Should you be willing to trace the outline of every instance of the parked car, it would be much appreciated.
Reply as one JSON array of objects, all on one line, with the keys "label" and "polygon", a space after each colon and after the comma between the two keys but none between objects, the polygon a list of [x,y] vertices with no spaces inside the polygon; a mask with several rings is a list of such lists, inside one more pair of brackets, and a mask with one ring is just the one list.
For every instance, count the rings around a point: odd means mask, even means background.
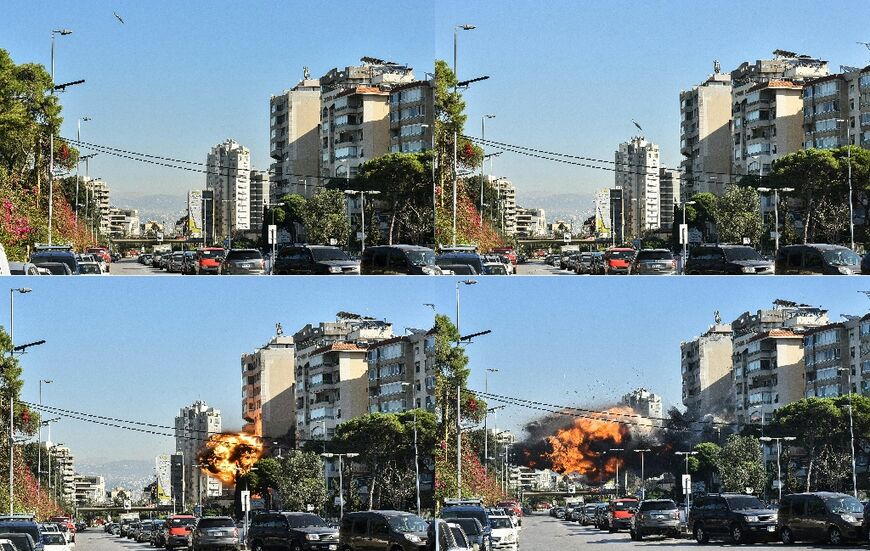
[{"label": "parked car", "polygon": [[139,528],[136,535],[135,540],[140,543],[150,541],[150,539],[153,522],[152,520],[143,520],[140,524]]},{"label": "parked car", "polygon": [[677,263],[671,251],[667,249],[643,249],[636,252],[629,267],[629,274],[634,275],[675,275],[677,272]]},{"label": "parked car", "polygon": [[172,273],[182,273],[183,268],[184,252],[182,251],[175,251],[170,255],[167,266],[167,272]]},{"label": "parked car", "polygon": [[181,273],[184,275],[196,275],[196,270],[195,251],[184,251],[182,260]]},{"label": "parked car", "polygon": [[737,275],[741,274],[764,275],[774,275],[774,262],[764,257],[753,248],[745,245],[723,244],[703,244],[691,249],[684,268],[684,273],[692,275]]},{"label": "parked car", "polygon": [[232,249],[227,252],[223,260],[220,264],[219,273],[222,275],[261,275],[265,273],[265,262],[262,255],[259,250],[253,249]]},{"label": "parked car", "polygon": [[518,549],[518,531],[516,527],[509,516],[505,515],[499,516],[493,514],[490,518],[491,535],[492,549],[507,549],[515,551]]},{"label": "parked car", "polygon": [[594,524],[597,529],[602,530],[607,529],[609,526],[608,503],[598,503],[594,515]]},{"label": "parked car", "polygon": [[148,540],[151,546],[163,548],[164,544],[164,528],[165,520],[161,519],[154,519],[152,523],[150,535]]},{"label": "parked car", "polygon": [[613,247],[605,250],[603,262],[605,275],[623,274],[627,274],[629,269],[630,264],[635,254],[634,249],[622,247]]},{"label": "parked car", "polygon": [[220,265],[225,255],[225,249],[218,247],[207,247],[197,249],[194,254],[194,273],[197,275],[212,274],[218,274]]},{"label": "parked car", "polygon": [[675,502],[669,499],[657,499],[653,500],[643,500],[638,504],[637,509],[630,522],[630,535],[632,540],[641,541],[645,535],[662,535],[675,538],[679,537],[681,523],[679,510]]},{"label": "parked car", "polygon": [[99,264],[95,262],[79,262],[79,275],[103,275],[104,273]]},{"label": "parked car", "polygon": [[454,505],[450,504],[442,509],[441,517],[449,521],[454,519],[469,518],[475,518],[480,522],[483,530],[483,538],[486,544],[486,550],[492,549],[491,528],[487,511],[480,505],[468,503]]},{"label": "parked car", "polygon": [[826,244],[806,244],[802,245],[789,245],[780,248],[776,258],[776,275],[814,275],[818,274],[831,275],[851,275],[860,273],[861,258],[857,253],[845,247]]},{"label": "parked car", "polygon": [[151,254],[145,253],[147,254],[140,254],[136,261],[144,265],[150,266],[153,255]]},{"label": "parked car", "polygon": [[35,264],[28,262],[8,262],[10,275],[41,275],[38,268]]},{"label": "parked car", "polygon": [[460,526],[468,539],[470,543],[470,547],[475,551],[488,551],[488,541],[485,537],[483,527],[478,519],[474,518],[453,518],[450,523]]},{"label": "parked car", "polygon": [[8,533],[3,531],[3,527],[0,525],[0,539],[10,541],[14,547],[16,551],[43,551],[43,545],[41,541],[35,542],[30,534],[24,533]]},{"label": "parked car", "polygon": [[468,551],[469,547],[461,548],[462,542],[456,540],[453,528],[456,524],[440,519],[436,519],[429,523],[426,533],[426,542],[425,547],[421,548],[427,551]]},{"label": "parked car", "polygon": [[473,266],[466,264],[439,264],[442,274],[451,275],[479,275]]},{"label": "parked car", "polygon": [[310,245],[294,245],[282,247],[277,253],[273,270],[273,274],[280,275],[317,275],[360,274],[360,263],[352,259],[340,248],[332,246]]},{"label": "parked car", "polygon": [[278,548],[287,549],[324,550],[338,549],[339,531],[316,514],[304,512],[270,512],[256,515],[249,529],[247,541],[249,548],[253,551],[273,550]]},{"label": "parked car", "polygon": [[138,536],[140,530],[141,522],[139,521],[135,521],[130,524],[130,526],[127,531],[127,539],[131,539],[135,540]]},{"label": "parked car", "polygon": [[599,504],[597,503],[590,503],[582,505],[580,517],[578,522],[584,526],[594,524],[594,520],[595,512]]},{"label": "parked car", "polygon": [[690,521],[689,529],[698,543],[706,543],[711,539],[729,539],[734,543],[743,543],[753,540],[771,540],[777,538],[777,511],[767,506],[756,497],[751,495],[722,493],[724,494],[710,494],[697,498],[692,504],[689,517]]},{"label": "parked car", "polygon": [[590,267],[590,274],[595,275],[605,275],[604,258],[604,253],[599,252],[595,252],[593,255]]},{"label": "parked car", "polygon": [[454,539],[453,549],[457,551],[473,551],[474,548],[470,540],[462,528],[462,527],[455,523],[446,523]]},{"label": "parked car", "polygon": [[164,546],[167,550],[171,550],[176,547],[188,547],[190,542],[192,531],[196,523],[196,518],[191,515],[173,515],[168,517],[164,525]]},{"label": "parked car", "polygon": [[863,539],[864,506],[851,495],[828,492],[814,492],[788,495],[783,498],[778,511],[778,525],[781,541],[786,544],[807,540],[824,542],[834,545],[841,545],[847,541],[858,541]]},{"label": "parked car", "polygon": [[861,265],[860,266],[861,270],[861,274],[866,275],[870,275],[870,252],[866,253],[861,261]]},{"label": "parked car", "polygon": [[[69,273],[75,275],[79,273],[78,268],[78,262],[75,255],[70,248],[61,247],[38,249],[30,255],[30,262],[38,266],[46,264],[63,263],[69,268]],[[53,275],[61,275],[61,272],[46,265],[51,270]]]},{"label": "parked car", "polygon": [[[0,538],[8,539],[12,540],[14,545],[21,551],[42,551],[43,547],[42,540],[42,530],[36,522],[31,520],[9,520],[0,522]],[[20,541],[23,545],[28,537],[31,541],[27,547],[23,548],[18,545]]]},{"label": "parked car", "polygon": [[214,517],[203,517],[199,519],[192,533],[191,546],[192,551],[200,551],[208,549],[213,549],[239,551],[240,547],[239,530],[236,526],[235,521],[230,517],[212,516]]},{"label": "parked car", "polygon": [[580,274],[591,274],[591,269],[593,254],[592,252],[582,252],[579,257],[576,264],[575,269],[575,273]]},{"label": "parked car", "polygon": [[608,528],[609,532],[614,533],[621,529],[626,529],[630,527],[630,522],[636,511],[638,503],[638,500],[634,498],[619,498],[611,501],[608,505]]},{"label": "parked car", "polygon": [[422,551],[426,548],[428,523],[422,518],[412,513],[388,510],[369,511],[348,513],[342,518],[339,533],[339,544],[341,551]]},{"label": "parked car", "polygon": [[452,252],[437,256],[435,261],[437,265],[443,269],[448,265],[459,265],[463,264],[471,266],[475,270],[476,274],[485,274],[483,265],[485,261],[481,255],[471,252]]},{"label": "parked car", "polygon": [[361,257],[360,270],[363,275],[441,275],[442,271],[435,263],[435,254],[433,250],[425,247],[410,245],[393,245],[391,246],[376,246],[366,248]]}]

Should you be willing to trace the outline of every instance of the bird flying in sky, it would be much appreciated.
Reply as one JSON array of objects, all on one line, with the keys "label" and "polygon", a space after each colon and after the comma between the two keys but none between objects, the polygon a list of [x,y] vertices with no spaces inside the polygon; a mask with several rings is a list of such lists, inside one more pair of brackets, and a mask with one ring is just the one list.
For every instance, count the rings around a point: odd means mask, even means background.
[{"label": "bird flying in sky", "polygon": [[115,12],[113,10],[113,15],[123,24],[124,24],[124,20]]}]

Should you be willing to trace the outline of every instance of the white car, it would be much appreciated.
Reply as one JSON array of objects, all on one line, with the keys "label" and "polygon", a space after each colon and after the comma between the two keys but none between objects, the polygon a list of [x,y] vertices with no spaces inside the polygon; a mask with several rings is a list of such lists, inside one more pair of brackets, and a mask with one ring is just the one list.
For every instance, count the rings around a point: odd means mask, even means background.
[{"label": "white car", "polygon": [[518,531],[510,517],[506,515],[490,515],[489,519],[491,531],[492,549],[505,549],[514,551],[518,551]]},{"label": "white car", "polygon": [[17,551],[16,547],[12,541],[8,539],[0,539],[0,551]]},{"label": "white car", "polygon": [[79,275],[102,275],[105,273],[101,268],[100,264],[93,262],[79,262]]},{"label": "white car", "polygon": [[43,532],[42,539],[44,551],[71,551],[71,547],[68,543],[66,538],[62,532]]}]

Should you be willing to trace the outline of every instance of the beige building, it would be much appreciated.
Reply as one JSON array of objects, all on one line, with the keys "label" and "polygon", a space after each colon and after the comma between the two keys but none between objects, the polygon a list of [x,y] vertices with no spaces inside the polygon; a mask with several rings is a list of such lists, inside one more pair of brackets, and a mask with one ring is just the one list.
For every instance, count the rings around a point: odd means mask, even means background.
[{"label": "beige building", "polygon": [[279,326],[278,332],[262,347],[249,354],[242,354],[241,359],[243,400],[242,401],[242,414],[247,424],[244,429],[266,437],[271,440],[282,438],[289,434],[292,440],[295,432],[295,346],[292,336],[283,335]]},{"label": "beige building", "polygon": [[731,420],[734,416],[734,397],[732,377],[732,330],[730,324],[715,323],[703,334],[690,341],[681,343],[682,402],[687,408],[689,415],[696,418],[709,414],[722,419]]},{"label": "beige building", "polygon": [[361,85],[351,89],[337,89],[323,93],[321,104],[321,177],[355,177],[359,166],[366,161],[389,152],[390,139],[389,106],[389,92],[375,86]]},{"label": "beige building", "polygon": [[839,396],[850,392],[870,396],[870,314],[861,317],[848,315],[844,321],[819,327],[808,332],[804,338],[804,345],[806,373],[806,397],[828,397]]},{"label": "beige building", "polygon": [[207,157],[207,189],[214,192],[215,231],[218,241],[236,231],[246,231],[251,229],[251,188],[250,179],[251,167],[249,150],[233,140],[229,139],[213,147]]},{"label": "beige building", "polygon": [[101,235],[108,235],[110,230],[110,216],[111,212],[110,197],[110,190],[108,184],[101,179],[85,179],[85,188],[90,200],[86,202],[87,206],[85,212],[81,213],[92,219],[96,219],[95,228]]},{"label": "beige building", "polygon": [[[870,148],[870,65],[862,69],[851,68],[846,72],[809,81],[803,89],[803,117],[805,137],[804,147],[825,149],[841,147],[849,143],[865,148]],[[838,122],[839,118],[847,122]]]},{"label": "beige building", "polygon": [[69,447],[61,445],[53,445],[49,442],[46,443],[50,457],[52,477],[59,477],[51,479],[51,485],[56,489],[58,497],[68,502],[74,502],[76,489],[75,478],[74,457]]},{"label": "beige building", "polygon": [[644,137],[634,137],[629,141],[621,144],[615,154],[615,187],[620,187],[623,191],[626,237],[639,237],[647,232],[659,230],[661,225],[660,162],[659,149],[657,145],[646,141]]},{"label": "beige building", "polygon": [[718,61],[714,66],[715,72],[703,83],[680,93],[681,125],[681,153],[684,158],[680,166],[684,175],[683,186],[676,198],[682,201],[690,199],[694,194],[706,192],[722,195],[726,184],[729,180],[731,164],[731,136],[730,125],[732,113],[731,95],[732,89],[730,74],[719,72]]},{"label": "beige building", "polygon": [[397,85],[390,90],[390,153],[416,153],[432,148],[432,139],[435,129],[435,83],[432,79]]},{"label": "beige building", "polygon": [[99,505],[106,502],[106,490],[104,477],[100,476],[86,475],[74,475],[73,479],[75,504],[78,506],[93,505]]},{"label": "beige building", "polygon": [[273,160],[270,169],[272,186],[269,198],[271,203],[276,203],[281,196],[290,193],[299,194],[309,197],[315,192],[318,181],[320,149],[320,107],[321,93],[320,80],[305,78],[295,86],[279,95],[272,96],[270,100],[270,155]]},{"label": "beige building", "polygon": [[417,408],[421,408],[431,411],[435,410],[435,383],[436,375],[434,365],[435,337],[434,331],[415,330],[411,335],[396,337],[379,342],[370,346],[367,353],[369,412],[395,413]]}]

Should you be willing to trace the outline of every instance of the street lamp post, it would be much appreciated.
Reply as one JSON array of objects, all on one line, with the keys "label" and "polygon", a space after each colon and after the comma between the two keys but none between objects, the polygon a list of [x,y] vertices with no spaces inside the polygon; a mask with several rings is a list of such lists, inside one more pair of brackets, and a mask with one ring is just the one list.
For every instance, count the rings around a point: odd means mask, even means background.
[{"label": "street lamp post", "polygon": [[361,203],[360,210],[361,208],[361,254],[365,249],[365,215],[364,211],[365,199],[365,195],[376,195],[380,194],[380,191],[373,190],[369,191],[345,189],[344,193],[351,196],[358,193],[360,195]]},{"label": "street lamp post", "polygon": [[[38,453],[37,484],[37,488],[40,489],[41,487],[41,447],[42,449],[41,430],[43,424],[41,421],[38,428]],[[39,405],[42,406],[42,383],[49,384],[53,382],[52,380],[40,379],[39,384]]]},{"label": "street lamp post", "polygon": [[[484,472],[487,473],[488,457],[488,436],[487,427],[488,415],[490,408],[485,411],[484,424]],[[485,394],[489,395],[488,394],[488,377],[489,373],[497,373],[499,370],[496,368],[487,368],[485,372]]]},{"label": "street lamp post", "polygon": [[481,163],[480,199],[480,204],[479,223],[482,228],[483,222],[484,196],[485,161],[486,157],[485,152],[485,123],[486,119],[491,119],[496,117],[492,114],[486,114],[481,117],[481,148],[483,153]]},{"label": "street lamp post", "polygon": [[780,239],[778,211],[778,193],[780,192],[787,193],[795,190],[789,187],[778,188],[760,187],[756,189],[760,192],[765,193],[774,192],[774,205],[775,225],[774,229],[775,245],[775,256],[778,252]]},{"label": "street lamp post", "polygon": [[410,386],[412,390],[413,424],[414,458],[415,456],[415,476],[416,498],[417,516],[421,514],[420,484],[419,467],[419,460],[417,430],[417,417],[416,394],[416,383],[411,383],[403,382],[401,386],[406,387]]},{"label": "street lamp post", "polygon": [[[79,188],[79,167],[81,158],[78,158],[76,165],[76,172],[75,177],[76,181],[75,192],[75,204],[74,206],[75,220],[76,226],[78,222]],[[80,149],[81,147],[80,131],[81,129],[81,122],[86,122],[91,120],[91,118],[86,116],[87,117],[82,117],[77,120],[77,144]]]},{"label": "street lamp post", "polygon": [[339,466],[339,494],[340,516],[339,520],[343,519],[343,508],[344,504],[343,489],[343,479],[342,458],[345,457],[349,459],[356,458],[359,454],[357,453],[321,453],[321,457],[328,458],[338,457]]},{"label": "street lamp post", "polygon": [[645,457],[645,453],[652,451],[649,449],[637,449],[633,451],[636,453],[640,453],[641,459],[641,500],[645,499],[645,475],[644,471]]},{"label": "street lamp post", "polygon": [[[452,246],[456,247],[457,217],[457,197],[458,175],[458,132],[454,131],[454,137],[453,150],[454,155],[453,178],[453,209],[452,232]],[[458,71],[457,67],[458,51],[458,30],[470,31],[476,28],[474,25],[466,24],[454,26],[453,62],[454,86],[454,95],[457,91],[458,81]]]},{"label": "street lamp post", "polygon": [[[9,430],[9,514],[14,515],[14,421],[14,398],[11,386],[9,389],[9,413],[10,417]],[[10,345],[11,347],[10,356],[14,356],[14,351],[15,347],[14,340],[14,293],[17,292],[21,294],[29,293],[33,289],[23,288],[10,288]]]},{"label": "street lamp post", "polygon": [[853,415],[852,398],[851,375],[851,368],[836,368],[840,372],[846,371],[847,375],[848,399],[850,436],[851,458],[852,475],[853,485],[853,497],[857,498],[857,481],[856,470],[855,447]]},{"label": "street lamp post", "polygon": [[624,448],[611,448],[607,450],[610,453],[614,453],[617,455],[616,460],[616,497],[618,498],[620,493],[619,491],[620,487],[619,476],[619,452],[625,451]]},{"label": "street lamp post", "polygon": [[[49,172],[49,209],[48,216],[48,244],[52,245],[52,229],[53,207],[53,192],[54,170],[54,129],[49,127],[50,139]],[[57,33],[65,37],[73,32],[67,29],[57,29],[51,31],[51,95],[54,96],[55,86],[55,37]]]},{"label": "street lamp post", "polygon": [[[674,455],[680,455],[685,456],[685,463],[686,475],[690,474],[689,473],[689,469],[688,462],[690,456],[696,455],[699,453],[696,451],[676,451]],[[688,524],[689,511],[691,500],[690,501],[691,491],[690,485],[688,488],[683,488],[684,493],[686,516],[686,520]]]},{"label": "street lamp post", "polygon": [[682,209],[683,225],[686,229],[686,234],[687,235],[683,236],[681,231],[681,238],[683,242],[683,254],[682,263],[683,273],[685,273],[685,264],[687,261],[688,230],[686,218],[686,206],[696,204],[696,201],[684,201],[682,204]]},{"label": "street lamp post", "polygon": [[836,119],[837,122],[841,122],[846,125],[847,135],[847,145],[848,175],[848,189],[849,211],[850,243],[850,247],[853,251],[855,250],[854,227],[854,219],[852,197],[853,197],[852,184],[852,176],[851,153],[852,146],[851,141],[851,127],[848,119]]},{"label": "street lamp post", "polygon": [[780,462],[781,451],[781,441],[793,441],[797,439],[794,437],[761,437],[760,440],[764,442],[776,441],[777,449],[777,480],[779,497],[779,501],[781,502],[782,496],[781,461]]},{"label": "street lamp post", "polygon": [[[461,469],[462,465],[461,450],[461,387],[457,381],[456,425],[457,439],[456,445],[457,445],[456,455],[457,459],[457,498],[462,499],[462,474]],[[477,280],[468,279],[455,282],[456,292],[456,320],[457,340],[461,334],[459,329],[460,325],[460,294],[459,290],[461,284],[468,285],[473,285],[477,283]],[[455,346],[459,347],[459,341],[458,339]]]}]

